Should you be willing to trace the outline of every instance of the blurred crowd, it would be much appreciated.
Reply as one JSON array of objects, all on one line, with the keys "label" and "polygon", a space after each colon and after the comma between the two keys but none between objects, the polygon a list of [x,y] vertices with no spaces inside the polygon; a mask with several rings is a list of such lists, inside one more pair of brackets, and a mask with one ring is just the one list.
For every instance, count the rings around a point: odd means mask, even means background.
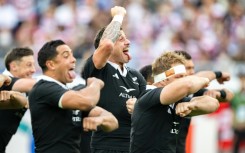
[{"label": "blurred crowd", "polygon": [[[116,5],[125,7],[127,11],[126,20],[122,26],[130,42],[130,52],[132,59],[128,65],[133,68],[138,69],[150,63],[164,51],[175,50],[186,50],[192,57],[196,67],[196,71],[201,70],[216,70],[227,71],[235,75],[245,77],[245,0],[0,0],[0,72],[4,70],[3,59],[6,53],[14,47],[29,47],[34,50],[36,57],[38,51],[45,42],[55,39],[61,39],[73,49],[74,55],[77,59],[77,73],[79,73],[84,62],[94,51],[93,41],[97,31],[111,21],[110,8]],[[237,88],[238,95],[242,92],[241,97],[245,98],[245,83],[240,83],[241,89],[236,84],[232,84],[233,88]],[[243,122],[244,123],[245,106],[243,106]],[[40,68],[36,65],[37,73],[40,73]],[[223,115],[221,120],[225,119]]]},{"label": "blurred crowd", "polygon": [[215,66],[222,70],[229,70],[233,62],[242,63],[245,59],[245,1],[241,0],[40,0],[0,0],[0,57],[4,57],[5,53],[14,47],[20,47],[29,46],[37,53],[41,46],[45,42],[52,39],[61,39],[71,46],[74,51],[74,56],[82,62],[94,51],[93,43],[93,39],[98,29],[106,25],[110,20],[110,8],[115,5],[125,6],[127,13],[127,19],[123,27],[131,43],[130,51],[134,59],[129,63],[131,67],[138,69],[143,66],[150,63],[165,50],[185,50],[192,55],[194,61],[196,61],[197,69],[215,69]]}]

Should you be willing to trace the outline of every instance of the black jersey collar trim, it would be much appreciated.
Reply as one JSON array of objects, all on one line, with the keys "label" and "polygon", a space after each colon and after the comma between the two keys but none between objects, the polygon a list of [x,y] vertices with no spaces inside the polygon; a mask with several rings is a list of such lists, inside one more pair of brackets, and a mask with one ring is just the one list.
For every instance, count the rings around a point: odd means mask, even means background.
[{"label": "black jersey collar trim", "polygon": [[124,67],[123,65],[124,68],[124,71],[121,70],[119,65],[117,65],[117,64],[110,61],[107,61],[110,65],[119,71],[122,76],[126,77],[127,73],[126,63],[125,65],[124,63]]},{"label": "black jersey collar trim", "polygon": [[38,77],[37,80],[37,81],[42,80],[48,81],[51,82],[55,82],[56,83],[65,89],[69,89],[67,86],[56,80],[50,77],[45,75],[42,75]]}]

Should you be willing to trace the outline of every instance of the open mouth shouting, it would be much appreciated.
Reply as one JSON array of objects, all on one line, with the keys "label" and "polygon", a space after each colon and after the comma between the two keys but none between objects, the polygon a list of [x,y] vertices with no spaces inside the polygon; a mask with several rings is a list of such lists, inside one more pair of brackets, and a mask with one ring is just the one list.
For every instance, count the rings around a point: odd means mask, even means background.
[{"label": "open mouth shouting", "polygon": [[70,68],[68,72],[69,78],[71,79],[75,79],[76,75],[75,70],[75,66],[71,68]]},{"label": "open mouth shouting", "polygon": [[129,48],[127,48],[123,50],[123,52],[128,58],[128,60],[131,60],[131,56],[129,52]]}]

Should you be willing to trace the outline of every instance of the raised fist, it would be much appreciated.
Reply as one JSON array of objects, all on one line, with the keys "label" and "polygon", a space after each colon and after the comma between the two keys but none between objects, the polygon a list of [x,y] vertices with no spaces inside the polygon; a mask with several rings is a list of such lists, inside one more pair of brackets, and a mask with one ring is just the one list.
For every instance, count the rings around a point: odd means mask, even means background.
[{"label": "raised fist", "polygon": [[115,15],[119,15],[124,16],[126,15],[126,11],[125,8],[124,8],[120,6],[113,6],[115,7],[111,8],[111,14],[113,18]]},{"label": "raised fist", "polygon": [[97,78],[93,77],[89,78],[87,80],[87,85],[89,85],[93,83],[95,83],[99,85],[101,90],[104,86],[104,82],[101,80]]}]

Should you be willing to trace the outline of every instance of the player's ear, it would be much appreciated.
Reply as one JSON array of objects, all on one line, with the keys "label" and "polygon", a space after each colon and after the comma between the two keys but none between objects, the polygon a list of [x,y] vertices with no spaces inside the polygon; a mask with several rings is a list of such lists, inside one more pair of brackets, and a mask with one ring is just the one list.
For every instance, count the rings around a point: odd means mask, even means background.
[{"label": "player's ear", "polygon": [[47,60],[46,63],[47,68],[50,70],[55,70],[55,62],[52,60]]},{"label": "player's ear", "polygon": [[15,71],[17,71],[18,67],[18,63],[17,65],[16,61],[14,61],[9,64],[10,70]]}]

